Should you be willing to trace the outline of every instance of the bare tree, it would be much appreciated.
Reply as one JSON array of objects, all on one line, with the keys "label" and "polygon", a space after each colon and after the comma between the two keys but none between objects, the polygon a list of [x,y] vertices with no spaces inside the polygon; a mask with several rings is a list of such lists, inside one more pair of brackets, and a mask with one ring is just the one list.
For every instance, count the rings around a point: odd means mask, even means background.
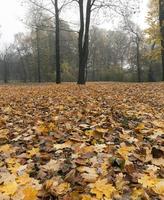
[{"label": "bare tree", "polygon": [[[45,11],[51,14],[50,21],[53,18],[55,18],[54,26],[55,28],[55,38],[56,36],[55,44],[55,48],[56,56],[55,54],[56,68],[56,83],[59,84],[61,83],[61,67],[60,50],[60,14],[63,8],[72,2],[72,0],[64,0],[60,1],[56,0],[51,0],[47,1],[44,5],[43,2],[44,1],[37,0],[39,1],[29,0],[29,2],[30,2],[34,5],[40,9]],[[51,6],[47,6],[47,2],[49,2],[53,7],[53,9],[52,10]]]},{"label": "bare tree", "polygon": [[134,12],[134,7],[131,7],[130,5],[131,1],[124,0],[111,0],[107,1],[101,0],[73,0],[76,1],[78,3],[79,9],[80,22],[79,37],[78,41],[79,51],[79,69],[78,80],[78,84],[85,84],[86,80],[86,74],[89,51],[88,49],[89,43],[89,32],[90,28],[91,18],[92,11],[96,11],[95,10],[99,11],[102,9],[107,9],[109,13],[111,11],[123,16],[124,16],[125,12],[126,12],[132,9]]},{"label": "bare tree", "polygon": [[84,8],[85,10],[84,4],[84,0],[77,0],[78,6],[79,4],[80,22],[80,26],[78,42],[79,56],[79,69],[78,80],[78,84],[85,84],[86,80],[85,74],[87,66],[88,57],[89,49],[88,51],[89,45],[89,33],[90,23],[92,8],[96,0],[87,0],[86,7],[86,15],[84,15]]},{"label": "bare tree", "polygon": [[141,77],[141,67],[140,50],[140,46],[142,38],[142,36],[141,31],[137,25],[130,20],[129,19],[127,16],[124,16],[124,23],[125,23],[123,27],[124,30],[128,33],[131,38],[131,42],[135,44],[136,48],[136,62],[137,72],[138,82],[141,82],[142,78]]},{"label": "bare tree", "polygon": [[3,62],[3,75],[4,83],[8,83],[9,71],[9,67],[8,58],[10,54],[11,45],[7,46],[6,45],[4,49],[3,52],[0,53],[0,57]]},{"label": "bare tree", "polygon": [[162,75],[162,79],[164,82],[164,2],[163,0],[159,0],[159,18],[160,22],[161,34],[161,39],[162,37],[161,42],[161,50],[162,64],[163,73]]},{"label": "bare tree", "polygon": [[26,50],[24,42],[22,37],[25,35],[22,33],[17,34],[15,35],[15,39],[14,46],[20,58],[22,68],[23,74],[23,81],[26,82],[27,82],[27,76],[26,63],[24,59],[24,55],[26,52]]}]

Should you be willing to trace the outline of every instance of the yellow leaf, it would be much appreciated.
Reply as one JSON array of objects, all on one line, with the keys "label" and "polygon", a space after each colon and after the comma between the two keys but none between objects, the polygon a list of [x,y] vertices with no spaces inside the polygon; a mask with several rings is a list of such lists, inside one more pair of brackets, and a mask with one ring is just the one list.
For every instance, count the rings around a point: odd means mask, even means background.
[{"label": "yellow leaf", "polygon": [[139,189],[135,188],[134,189],[132,193],[132,197],[131,195],[132,199],[133,200],[137,200],[141,198],[144,194],[144,190],[143,189]]},{"label": "yellow leaf", "polygon": [[86,132],[85,130],[85,135],[91,137],[93,137],[95,135],[95,131],[93,130],[87,130]]},{"label": "yellow leaf", "polygon": [[18,186],[16,182],[14,181],[12,182],[10,182],[1,186],[0,185],[0,190],[1,192],[6,194],[7,195],[14,195],[17,190]]},{"label": "yellow leaf", "polygon": [[97,128],[96,127],[96,132],[101,133],[99,134],[103,134],[107,132],[108,130],[109,129]]},{"label": "yellow leaf", "polygon": [[159,180],[159,182],[155,185],[156,186],[152,188],[156,193],[160,195],[164,195],[164,180]]},{"label": "yellow leaf", "polygon": [[31,182],[31,179],[28,174],[24,173],[26,174],[22,174],[24,175],[18,177],[16,180],[19,185],[25,185],[30,182]]},{"label": "yellow leaf", "polygon": [[134,149],[134,147],[129,146],[131,147],[127,146],[123,145],[125,146],[120,147],[117,152],[126,160],[128,160],[128,156]]},{"label": "yellow leaf", "polygon": [[156,120],[152,122],[154,123],[153,124],[158,127],[160,128],[164,128],[164,120]]},{"label": "yellow leaf", "polygon": [[66,183],[61,183],[60,185],[55,188],[57,189],[55,189],[58,195],[61,195],[62,193],[62,195],[67,193],[70,189],[70,184],[65,182]]},{"label": "yellow leaf", "polygon": [[142,123],[141,123],[134,129],[138,132],[142,132],[140,131],[143,130],[145,127],[146,126]]},{"label": "yellow leaf", "polygon": [[49,180],[48,180],[44,183],[44,187],[46,191],[49,191],[51,188],[53,184],[53,180],[51,179]]},{"label": "yellow leaf", "polygon": [[11,146],[7,144],[3,145],[0,147],[0,152],[9,153],[11,152]]},{"label": "yellow leaf", "polygon": [[38,191],[34,188],[30,186],[26,187],[23,191],[24,196],[25,194],[24,199],[25,200],[37,200],[37,197]]},{"label": "yellow leaf", "polygon": [[143,175],[138,181],[139,184],[140,182],[143,186],[143,187],[147,188],[151,188],[155,186],[159,181],[158,179],[147,175]]},{"label": "yellow leaf", "polygon": [[41,121],[39,121],[38,124],[39,125],[35,128],[38,133],[47,133],[49,131],[45,123]]},{"label": "yellow leaf", "polygon": [[83,198],[80,200],[92,200],[92,197],[89,195],[82,195],[81,197]]},{"label": "yellow leaf", "polygon": [[32,149],[28,151],[29,156],[31,157],[39,153],[39,148],[32,148]]},{"label": "yellow leaf", "polygon": [[92,184],[92,186],[91,193],[95,194],[97,199],[102,199],[103,197],[104,196],[109,199],[111,199],[113,194],[116,190],[112,185],[107,183],[107,179],[104,179],[96,181],[96,183]]},{"label": "yellow leaf", "polygon": [[52,122],[48,124],[48,127],[49,131],[54,131],[56,127],[54,123],[53,124]]},{"label": "yellow leaf", "polygon": [[8,166],[8,168],[10,171],[11,172],[14,174],[16,174],[18,170],[21,166],[18,162],[16,158],[10,158],[6,160],[6,162]]},{"label": "yellow leaf", "polygon": [[119,191],[123,190],[122,189],[126,184],[126,183],[123,178],[123,174],[121,173],[116,176],[115,186],[116,184],[116,189]]},{"label": "yellow leaf", "polygon": [[6,160],[7,164],[10,166],[12,166],[16,164],[17,162],[16,158],[10,158]]},{"label": "yellow leaf", "polygon": [[71,200],[79,200],[80,198],[80,196],[79,192],[75,191],[71,193],[70,194]]},{"label": "yellow leaf", "polygon": [[108,173],[108,169],[109,163],[106,161],[101,164],[102,175],[106,176]]}]

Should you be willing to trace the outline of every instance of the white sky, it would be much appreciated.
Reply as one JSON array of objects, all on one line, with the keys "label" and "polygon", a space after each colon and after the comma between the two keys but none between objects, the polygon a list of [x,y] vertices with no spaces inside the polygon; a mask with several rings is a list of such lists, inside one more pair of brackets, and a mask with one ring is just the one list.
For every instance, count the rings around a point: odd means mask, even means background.
[{"label": "white sky", "polygon": [[[21,0],[0,0],[0,26],[1,24],[0,32],[2,35],[0,39],[0,44],[12,42],[15,34],[19,32],[22,32],[26,30],[20,19],[23,19],[25,14],[25,9],[21,4]],[[147,10],[147,5],[149,0],[141,0],[142,4],[141,14],[137,16],[136,16],[135,20],[143,29],[146,25],[144,21],[145,19],[145,14]],[[106,24],[105,24],[101,27],[105,27],[108,25]]]}]

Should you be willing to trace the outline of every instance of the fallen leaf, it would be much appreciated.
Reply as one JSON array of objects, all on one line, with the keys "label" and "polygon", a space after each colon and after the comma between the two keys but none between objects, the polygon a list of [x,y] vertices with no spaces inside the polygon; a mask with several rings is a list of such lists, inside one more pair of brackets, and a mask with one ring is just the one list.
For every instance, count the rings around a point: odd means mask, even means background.
[{"label": "fallen leaf", "polygon": [[8,195],[12,195],[10,196],[14,195],[18,188],[18,186],[16,182],[14,181],[12,182],[10,182],[6,184],[0,186],[0,191],[5,194]]},{"label": "fallen leaf", "polygon": [[23,188],[24,200],[37,200],[37,197],[38,191],[34,188],[30,186],[27,186],[24,190]]},{"label": "fallen leaf", "polygon": [[104,196],[109,199],[111,199],[113,195],[113,193],[117,190],[110,184],[108,184],[107,179],[101,179],[103,180],[99,180],[95,182],[95,183],[91,185],[92,189],[91,188],[91,193],[95,194],[97,199],[102,199],[103,197]]},{"label": "fallen leaf", "polygon": [[144,174],[145,175],[141,175],[143,176],[139,179],[138,178],[138,183],[141,183],[142,184],[144,188],[151,188],[155,186],[159,181],[158,179]]}]

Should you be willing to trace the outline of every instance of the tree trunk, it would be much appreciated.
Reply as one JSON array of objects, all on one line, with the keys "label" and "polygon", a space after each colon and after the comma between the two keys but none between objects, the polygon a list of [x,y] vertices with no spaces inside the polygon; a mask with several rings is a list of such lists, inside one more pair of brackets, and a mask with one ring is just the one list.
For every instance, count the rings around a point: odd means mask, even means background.
[{"label": "tree trunk", "polygon": [[154,82],[154,78],[153,73],[152,66],[151,63],[149,67],[148,78],[149,83],[150,82]]},{"label": "tree trunk", "polygon": [[79,35],[78,42],[79,58],[79,67],[78,80],[78,84],[85,84],[85,67],[83,61],[83,43],[84,27],[84,15],[83,4],[83,0],[82,0],[78,2],[79,4],[80,20],[80,26]]},{"label": "tree trunk", "polygon": [[164,81],[164,35],[162,35],[161,46],[161,53],[162,67],[162,81]]},{"label": "tree trunk", "polygon": [[137,70],[138,82],[141,82],[141,72],[140,59],[140,48],[139,50],[140,46],[140,42],[138,36],[137,39]]},{"label": "tree trunk", "polygon": [[37,41],[36,40],[37,44],[37,67],[38,79],[39,84],[41,81],[41,75],[40,70],[41,72],[40,67],[40,53],[39,40],[39,31],[37,27],[36,32],[37,39],[36,37]]},{"label": "tree trunk", "polygon": [[23,71],[23,80],[26,84],[27,80],[27,76],[24,62],[19,48],[17,48],[18,53],[20,58]]},{"label": "tree trunk", "polygon": [[61,83],[61,73],[60,58],[60,27],[59,16],[58,1],[59,0],[55,0],[55,17],[56,25],[55,23],[56,27],[56,46],[55,44],[56,48],[56,83],[59,84]]},{"label": "tree trunk", "polygon": [[91,9],[92,5],[91,4],[91,0],[88,0],[87,3],[86,13],[85,28],[85,32],[84,29],[84,13],[83,4],[83,0],[79,1],[80,19],[80,23],[79,40],[79,71],[78,80],[78,84],[85,84],[86,82],[86,72],[88,59],[88,55],[89,51],[88,52],[89,40],[89,31],[90,25]]},{"label": "tree trunk", "polygon": [[164,4],[163,0],[159,0],[159,18],[160,22],[161,36],[162,40],[161,38],[161,53],[162,67],[162,72],[163,70],[162,75],[162,81],[164,81],[164,27],[163,23],[164,19]]},{"label": "tree trunk", "polygon": [[4,62],[4,82],[5,84],[8,83],[8,67],[7,62],[5,57]]}]

